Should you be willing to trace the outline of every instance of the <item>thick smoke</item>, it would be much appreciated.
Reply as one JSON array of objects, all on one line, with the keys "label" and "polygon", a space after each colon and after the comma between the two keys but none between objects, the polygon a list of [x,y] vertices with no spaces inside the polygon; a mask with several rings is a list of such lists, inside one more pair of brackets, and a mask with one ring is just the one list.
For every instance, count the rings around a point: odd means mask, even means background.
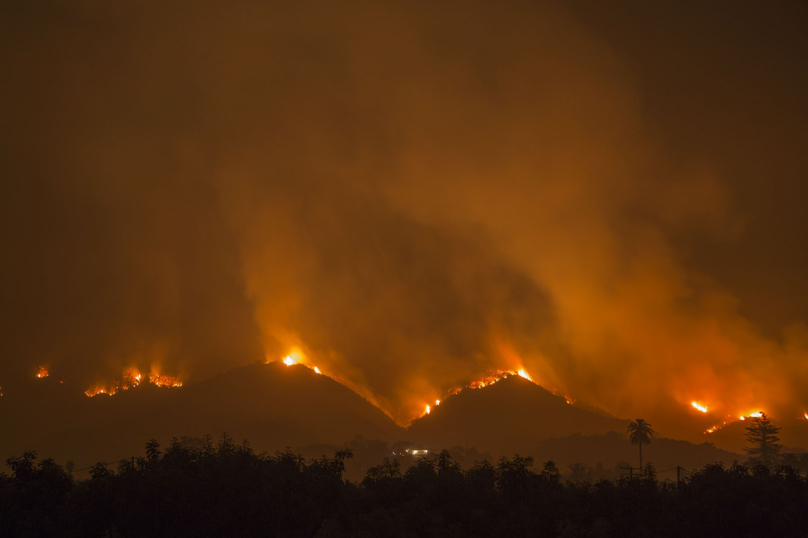
[{"label": "thick smoke", "polygon": [[426,403],[491,368],[526,368],[538,382],[616,413],[686,420],[690,400],[697,399],[723,414],[775,408],[797,414],[799,388],[806,386],[806,330],[796,325],[781,339],[765,338],[755,324],[741,315],[736,298],[688,256],[680,238],[696,233],[726,242],[743,230],[727,181],[706,168],[670,167],[630,66],[568,13],[552,5],[455,2],[372,5],[364,3],[173,3],[167,6],[12,2],[6,8],[2,58],[14,77],[2,87],[4,189],[2,236],[10,260],[3,267],[3,378],[24,375],[40,363],[84,383],[116,375],[125,367],[156,368],[197,380],[244,362],[279,359],[296,347],[310,362],[346,380],[404,424]]}]

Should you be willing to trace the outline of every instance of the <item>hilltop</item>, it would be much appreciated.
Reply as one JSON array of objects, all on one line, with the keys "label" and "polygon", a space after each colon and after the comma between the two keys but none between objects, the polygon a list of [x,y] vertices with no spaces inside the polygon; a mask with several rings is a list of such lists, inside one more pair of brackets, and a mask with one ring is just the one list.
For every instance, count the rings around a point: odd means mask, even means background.
[{"label": "hilltop", "polygon": [[496,454],[525,453],[536,448],[542,441],[554,437],[563,437],[578,433],[588,435],[603,434],[613,431],[623,432],[629,422],[568,404],[564,398],[553,394],[542,387],[518,376],[509,376],[483,389],[464,390],[434,407],[431,413],[413,422],[408,431],[409,439],[430,446],[472,446]]}]

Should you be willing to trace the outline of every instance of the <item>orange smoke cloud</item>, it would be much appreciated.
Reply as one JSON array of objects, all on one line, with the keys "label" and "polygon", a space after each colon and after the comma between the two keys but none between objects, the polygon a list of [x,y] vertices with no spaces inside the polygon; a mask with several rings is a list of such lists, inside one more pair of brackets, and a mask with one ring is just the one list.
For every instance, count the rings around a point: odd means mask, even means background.
[{"label": "orange smoke cloud", "polygon": [[[5,47],[20,83],[7,87],[4,101],[20,105],[8,114],[10,176],[21,178],[3,198],[4,239],[20,262],[2,268],[8,296],[7,355],[22,358],[26,377],[35,363],[71,370],[88,381],[113,378],[131,364],[199,379],[247,362],[285,357],[292,348],[405,424],[430,402],[493,371],[525,371],[546,388],[621,415],[686,427],[694,417],[686,408],[705,397],[716,422],[761,408],[794,416],[808,403],[808,329],[797,323],[774,335],[746,312],[735,290],[712,273],[704,245],[739,242],[747,214],[735,202],[737,188],[709,162],[676,161],[669,150],[632,62],[564,7],[526,2],[518,9],[487,2],[294,5],[279,11],[273,3],[244,1],[231,6],[195,2],[192,12],[144,6],[138,15],[119,7],[74,6],[69,17],[20,8]],[[64,26],[63,19],[100,21],[82,33]],[[160,385],[180,383],[157,375]]]}]

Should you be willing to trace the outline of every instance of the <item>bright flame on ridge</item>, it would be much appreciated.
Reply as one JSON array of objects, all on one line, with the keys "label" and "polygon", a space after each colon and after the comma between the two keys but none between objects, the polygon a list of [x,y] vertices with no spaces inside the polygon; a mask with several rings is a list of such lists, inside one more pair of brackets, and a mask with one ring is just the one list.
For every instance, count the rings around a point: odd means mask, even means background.
[{"label": "bright flame on ridge", "polygon": [[296,361],[291,357],[293,356],[289,355],[285,358],[284,357],[283,363],[289,366],[296,364]]},{"label": "bright flame on ridge", "polygon": [[518,373],[518,375],[532,382],[532,380],[530,376],[528,375],[524,369],[519,369],[517,373]]},{"label": "bright flame on ridge", "polygon": [[322,373],[317,366],[314,366],[314,369],[315,373],[319,374],[323,374]]},{"label": "bright flame on ridge", "polygon": [[708,407],[700,404],[694,401],[691,404],[694,408],[702,412],[702,413],[706,413],[708,411]]},{"label": "bright flame on ridge", "polygon": [[[88,397],[92,397],[98,394],[106,394],[113,395],[121,391],[136,387],[144,380],[144,376],[136,370],[127,368],[124,372],[120,380],[116,380],[107,386],[96,386],[84,392]],[[181,387],[183,383],[173,376],[157,374],[151,374],[147,376],[148,382],[159,387]]]},{"label": "bright flame on ridge", "polygon": [[[748,418],[759,418],[763,416],[763,412],[759,411],[745,415],[740,415],[739,419],[732,419],[731,416],[727,416],[723,423],[719,425],[714,426],[705,431],[705,433],[712,433],[718,430],[723,428],[728,425],[737,421],[737,420],[744,421]],[[808,420],[808,413],[806,413],[806,420]]]},{"label": "bright flame on ridge", "polygon": [[172,376],[155,374],[153,375],[149,375],[149,382],[156,385],[160,387],[181,387],[182,383]]},{"label": "bright flame on ridge", "polygon": [[426,414],[430,414],[431,410],[430,406],[427,404],[425,407],[425,412]]},{"label": "bright flame on ridge", "polygon": [[39,367],[37,370],[36,377],[39,378],[44,378],[49,376],[48,370],[47,369],[43,367]]}]

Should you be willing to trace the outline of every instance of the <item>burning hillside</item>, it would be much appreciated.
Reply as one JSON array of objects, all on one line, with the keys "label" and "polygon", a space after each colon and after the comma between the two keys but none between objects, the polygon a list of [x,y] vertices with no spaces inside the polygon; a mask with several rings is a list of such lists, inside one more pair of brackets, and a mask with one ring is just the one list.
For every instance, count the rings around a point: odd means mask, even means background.
[{"label": "burning hillside", "polygon": [[[144,375],[140,373],[135,369],[129,369],[125,371],[120,379],[108,384],[95,386],[84,392],[87,396],[92,397],[101,394],[113,395],[121,391],[124,391],[139,386],[144,379]],[[145,377],[146,382],[159,387],[166,387],[173,388],[180,387],[184,384],[176,378],[165,374],[152,373]]]},{"label": "burning hillside", "polygon": [[429,413],[414,421],[407,432],[411,440],[429,446],[473,445],[495,453],[503,453],[533,449],[543,439],[558,437],[579,433],[592,435],[624,430],[626,422],[621,420],[604,416],[569,404],[566,398],[552,393],[515,372],[504,372],[508,375],[488,376],[474,387],[485,383],[485,390],[461,390],[444,400]]},{"label": "burning hillside", "polygon": [[[487,371],[480,377],[461,387],[453,388],[443,391],[444,395],[443,398],[447,399],[457,395],[466,389],[470,389],[474,390],[489,387],[505,379],[512,377],[519,377],[539,386],[531,377],[523,367],[517,370],[508,370],[500,369]],[[571,406],[575,403],[574,399],[567,395],[563,395],[564,401]],[[426,403],[424,412],[421,416],[431,413],[432,406]],[[562,396],[562,394],[554,390],[549,391],[556,396]],[[435,402],[435,406],[440,405],[442,400],[438,398]],[[542,388],[549,390],[545,387]]]}]

